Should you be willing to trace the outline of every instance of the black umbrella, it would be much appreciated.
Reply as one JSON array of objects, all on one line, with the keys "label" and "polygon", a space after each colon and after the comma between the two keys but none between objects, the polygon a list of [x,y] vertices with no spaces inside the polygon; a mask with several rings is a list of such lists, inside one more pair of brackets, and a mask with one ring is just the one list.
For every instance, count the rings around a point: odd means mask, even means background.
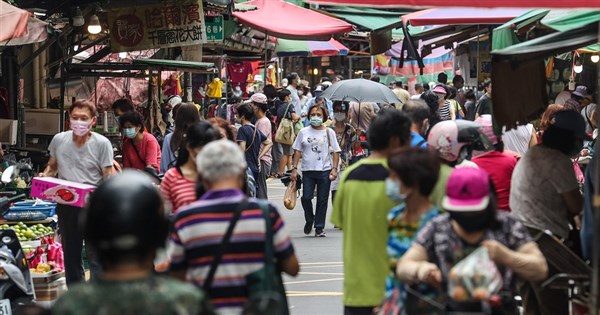
[{"label": "black umbrella", "polygon": [[364,79],[351,79],[339,81],[325,90],[321,96],[332,101],[354,101],[359,103],[366,102],[370,102],[386,104],[401,104],[401,102],[393,92],[385,85],[372,81]]}]

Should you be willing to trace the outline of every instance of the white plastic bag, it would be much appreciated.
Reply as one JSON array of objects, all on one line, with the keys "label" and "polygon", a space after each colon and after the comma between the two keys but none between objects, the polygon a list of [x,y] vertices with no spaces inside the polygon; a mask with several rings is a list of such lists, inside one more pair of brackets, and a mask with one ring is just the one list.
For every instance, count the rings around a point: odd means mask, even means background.
[{"label": "white plastic bag", "polygon": [[502,278],[495,264],[490,258],[486,248],[480,247],[453,267],[448,276],[448,294],[453,300],[458,302],[473,301],[485,301],[489,299],[491,295],[499,292],[503,284]]}]

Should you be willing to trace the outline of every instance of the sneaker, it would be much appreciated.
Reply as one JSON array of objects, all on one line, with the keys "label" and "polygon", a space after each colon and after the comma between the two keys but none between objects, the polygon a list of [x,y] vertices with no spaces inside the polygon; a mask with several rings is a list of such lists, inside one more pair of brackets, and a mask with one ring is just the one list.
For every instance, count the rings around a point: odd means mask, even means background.
[{"label": "sneaker", "polygon": [[304,227],[304,234],[309,236],[312,231],[312,227],[313,223],[311,222],[307,222]]},{"label": "sneaker", "polygon": [[322,229],[317,229],[315,233],[315,237],[326,237],[326,234],[324,230]]}]

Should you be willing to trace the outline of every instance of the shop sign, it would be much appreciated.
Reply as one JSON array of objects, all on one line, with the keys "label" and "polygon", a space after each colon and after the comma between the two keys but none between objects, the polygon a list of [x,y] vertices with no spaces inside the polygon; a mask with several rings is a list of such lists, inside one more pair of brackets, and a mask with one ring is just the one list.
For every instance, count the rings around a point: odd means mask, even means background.
[{"label": "shop sign", "polygon": [[219,16],[215,17],[205,17],[206,21],[206,32],[207,40],[210,42],[223,41],[224,37],[223,20],[223,16]]},{"label": "shop sign", "polygon": [[169,1],[154,5],[113,9],[108,12],[111,38],[111,48],[113,52],[129,51],[156,48],[178,47],[206,43],[207,39],[203,8],[201,0],[193,1]]}]

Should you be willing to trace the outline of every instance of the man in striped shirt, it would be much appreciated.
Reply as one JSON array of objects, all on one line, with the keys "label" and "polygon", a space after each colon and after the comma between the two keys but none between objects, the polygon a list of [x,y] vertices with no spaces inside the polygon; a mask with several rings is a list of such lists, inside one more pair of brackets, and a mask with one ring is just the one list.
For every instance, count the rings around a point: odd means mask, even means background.
[{"label": "man in striped shirt", "polygon": [[[173,228],[170,236],[169,253],[171,260],[171,271],[175,277],[189,281],[198,287],[203,287],[215,256],[219,254],[224,235],[237,209],[246,197],[241,190],[244,182],[243,176],[246,166],[244,155],[240,148],[225,139],[207,144],[197,157],[198,172],[201,176],[207,191],[199,200],[183,208],[173,217]],[[249,199],[243,208],[228,245],[217,268],[211,287],[207,293],[219,314],[240,314],[243,306],[248,299],[245,276],[264,267],[265,238],[266,228],[262,210],[255,199]],[[284,222],[275,208],[269,205],[273,236],[274,257],[281,270],[293,276],[299,272],[299,264],[288,233],[284,228]]]}]

